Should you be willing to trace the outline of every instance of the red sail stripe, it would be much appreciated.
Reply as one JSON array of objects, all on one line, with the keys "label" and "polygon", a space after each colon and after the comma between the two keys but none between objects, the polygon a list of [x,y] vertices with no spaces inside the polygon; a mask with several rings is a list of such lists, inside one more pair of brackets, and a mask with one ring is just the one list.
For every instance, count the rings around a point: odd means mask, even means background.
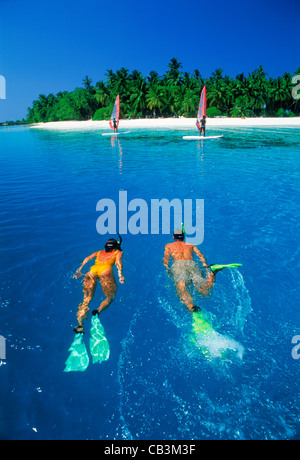
[{"label": "red sail stripe", "polygon": [[[113,129],[114,131],[118,131],[117,130],[119,123],[120,102],[119,96],[120,95],[117,95],[113,109],[109,124],[111,129]],[[114,127],[114,123],[113,122],[114,118],[116,122],[116,127]]]},{"label": "red sail stripe", "polygon": [[206,93],[206,86],[204,86],[202,90],[200,98],[198,111],[197,118],[197,122],[199,122],[204,115],[206,117],[207,104]]}]

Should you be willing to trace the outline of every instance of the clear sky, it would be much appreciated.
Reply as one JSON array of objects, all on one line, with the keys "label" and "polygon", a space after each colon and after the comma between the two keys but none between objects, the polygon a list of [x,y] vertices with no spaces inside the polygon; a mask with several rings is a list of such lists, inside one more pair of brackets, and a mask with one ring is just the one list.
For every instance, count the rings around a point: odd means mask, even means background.
[{"label": "clear sky", "polygon": [[123,66],[131,71],[137,69],[147,76],[151,70],[157,70],[161,76],[166,72],[168,62],[175,56],[183,65],[183,70],[189,72],[199,69],[203,77],[209,77],[215,69],[221,67],[225,74],[235,77],[239,72],[247,74],[262,64],[269,76],[276,77],[286,72],[294,73],[300,65],[300,0],[210,0],[204,1],[192,0],[51,0],[51,2],[15,0],[0,0],[0,74],[6,78],[6,100],[0,100],[0,121],[21,119],[26,116],[27,109],[41,93],[46,94],[67,90],[71,91],[82,84],[83,79],[87,74],[94,82],[105,79],[106,69],[118,70]]}]

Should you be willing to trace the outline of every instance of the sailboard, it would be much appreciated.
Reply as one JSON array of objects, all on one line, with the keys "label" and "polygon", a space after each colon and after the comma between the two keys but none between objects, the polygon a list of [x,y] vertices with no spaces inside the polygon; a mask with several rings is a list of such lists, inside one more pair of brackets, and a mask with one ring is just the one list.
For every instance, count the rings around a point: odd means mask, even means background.
[{"label": "sailboard", "polygon": [[222,136],[224,135],[208,136],[193,135],[195,136],[190,135],[192,136],[183,136],[183,139],[188,140],[203,140],[216,139],[224,137]]},{"label": "sailboard", "polygon": [[[206,86],[204,86],[201,92],[198,109],[196,126],[200,126],[200,122],[202,118],[207,116],[207,103]],[[202,140],[207,139],[207,140],[211,139],[215,139],[223,137],[223,135],[213,136],[203,136],[199,135],[189,136],[183,136],[183,139],[188,140]]]},{"label": "sailboard", "polygon": [[113,136],[111,137],[118,136],[122,136],[126,134],[130,133],[130,131],[125,131],[127,132],[116,132],[102,133],[103,136]]},{"label": "sailboard", "polygon": [[125,132],[118,132],[119,121],[120,111],[120,98],[118,94],[117,96],[114,105],[109,123],[110,128],[114,131],[112,132],[106,133],[102,133],[103,136],[117,136],[129,133],[129,131]]}]

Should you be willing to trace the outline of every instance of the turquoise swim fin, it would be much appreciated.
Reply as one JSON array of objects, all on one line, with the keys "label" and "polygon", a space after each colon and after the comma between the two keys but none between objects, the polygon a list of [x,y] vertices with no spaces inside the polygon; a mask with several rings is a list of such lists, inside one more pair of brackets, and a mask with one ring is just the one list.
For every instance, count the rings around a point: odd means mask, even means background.
[{"label": "turquoise swim fin", "polygon": [[80,334],[75,334],[75,338],[71,346],[68,351],[70,352],[69,357],[66,362],[66,366],[63,372],[68,372],[77,371],[84,372],[87,368],[89,364],[89,358],[86,347],[83,341],[83,333],[78,333]]},{"label": "turquoise swim fin", "polygon": [[93,364],[102,362],[109,359],[110,351],[109,344],[105,336],[105,332],[103,327],[97,315],[92,316],[92,320],[90,344],[90,352],[92,356]]},{"label": "turquoise swim fin", "polygon": [[209,266],[211,270],[215,273],[216,273],[221,270],[225,268],[237,268],[242,266],[242,264],[237,263],[233,263],[231,264],[221,265],[217,264],[213,264]]}]

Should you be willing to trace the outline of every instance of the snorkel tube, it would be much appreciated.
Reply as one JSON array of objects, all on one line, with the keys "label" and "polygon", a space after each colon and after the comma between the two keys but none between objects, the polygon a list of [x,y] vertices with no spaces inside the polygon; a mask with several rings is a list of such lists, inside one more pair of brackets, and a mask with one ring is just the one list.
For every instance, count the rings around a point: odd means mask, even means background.
[{"label": "snorkel tube", "polygon": [[181,223],[182,229],[184,236],[185,238],[186,233],[185,228],[183,223]]},{"label": "snorkel tube", "polygon": [[117,234],[119,238],[118,244],[121,245],[122,241],[122,238],[120,234],[118,232]]},{"label": "snorkel tube", "polygon": [[118,233],[117,234],[119,238],[119,241],[117,241],[119,248],[118,249],[122,251],[121,247],[122,239],[121,235]]}]

